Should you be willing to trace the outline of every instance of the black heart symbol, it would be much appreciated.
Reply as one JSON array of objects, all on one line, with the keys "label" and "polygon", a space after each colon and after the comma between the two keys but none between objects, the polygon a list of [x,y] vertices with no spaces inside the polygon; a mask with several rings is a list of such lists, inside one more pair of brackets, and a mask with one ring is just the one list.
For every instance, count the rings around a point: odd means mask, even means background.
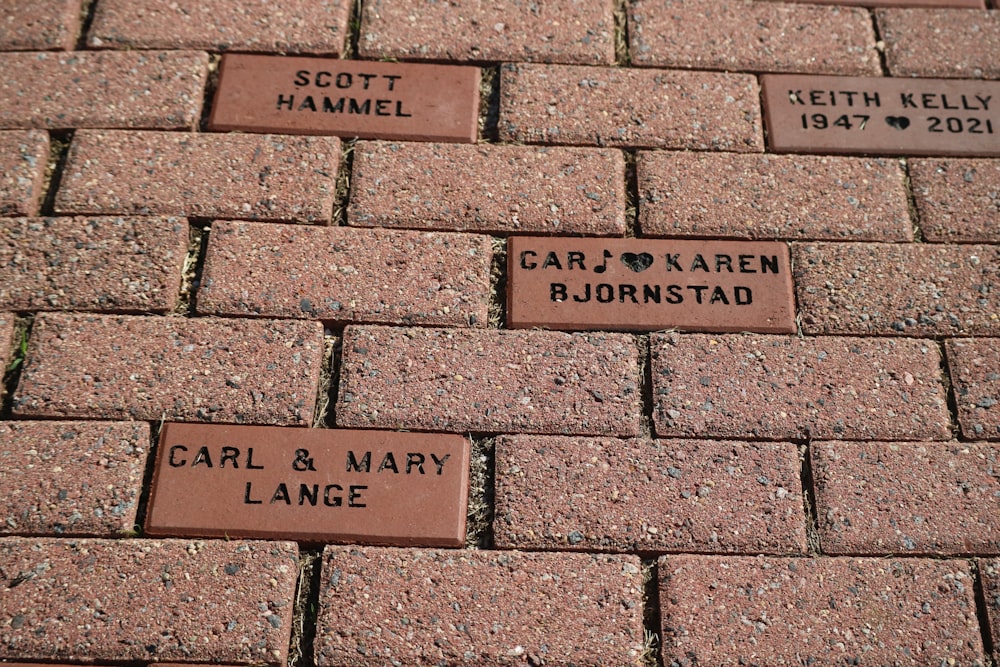
[{"label": "black heart symbol", "polygon": [[910,124],[909,118],[904,116],[887,116],[884,121],[890,126],[898,130],[905,130]]},{"label": "black heart symbol", "polygon": [[629,252],[626,252],[621,255],[621,260],[623,264],[633,271],[638,273],[647,269],[653,264],[653,256],[648,253],[641,253],[637,254]]}]

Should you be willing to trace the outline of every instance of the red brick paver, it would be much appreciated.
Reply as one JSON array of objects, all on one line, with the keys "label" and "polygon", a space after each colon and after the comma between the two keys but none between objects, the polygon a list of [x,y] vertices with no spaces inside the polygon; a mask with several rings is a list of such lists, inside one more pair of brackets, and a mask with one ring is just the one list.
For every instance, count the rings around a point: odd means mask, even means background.
[{"label": "red brick paver", "polygon": [[658,334],[651,337],[653,400],[653,416],[658,436],[679,436],[783,439],[808,437],[868,440],[944,440],[950,436],[950,421],[940,369],[940,351],[935,343],[911,339],[827,337],[801,339],[783,336],[747,335]]},{"label": "red brick paver", "polygon": [[22,535],[92,535],[109,537],[130,532],[134,529],[149,444],[149,426],[143,422],[121,422],[12,421],[0,423],[0,482],[5,490],[0,506],[0,533]]},{"label": "red brick paver", "polygon": [[42,195],[44,175],[49,154],[49,138],[46,132],[38,130],[26,131],[0,131],[0,216],[17,215],[37,215]]},{"label": "red brick paver", "polygon": [[442,551],[328,547],[324,553],[315,662],[320,667],[355,665],[410,664],[636,664],[643,645],[641,561],[633,556],[472,551]]},{"label": "red brick paver", "polygon": [[290,633],[298,562],[297,545],[288,542],[190,541],[0,538],[0,590],[4,595],[4,627],[0,655],[3,659],[70,661],[82,656],[98,662],[162,660],[284,665]]},{"label": "red brick paver", "polygon": [[340,152],[340,141],[334,137],[305,137],[278,135],[190,134],[160,132],[84,131],[75,134],[55,204],[58,213],[172,215],[329,223],[332,215],[333,193]]},{"label": "red brick paver", "polygon": [[35,320],[24,370],[14,398],[14,413],[26,417],[91,418],[197,421],[302,425],[311,423],[316,398],[323,346],[321,325],[313,322],[198,319],[60,314],[41,314]]},{"label": "red brick paver", "polygon": [[916,208],[919,214],[920,228],[926,240],[933,242],[1000,243],[1000,226],[996,223],[1000,210],[1000,160],[978,159],[915,159],[909,161],[909,171]]},{"label": "red brick paver", "polygon": [[966,561],[902,560],[859,558],[724,558],[700,556],[666,556],[659,561],[660,599],[664,640],[663,654],[665,664],[760,665],[922,664],[982,664],[984,655],[976,615],[972,580]]},{"label": "red brick paver", "polygon": [[81,0],[6,0],[0,8],[0,50],[71,50],[75,46],[80,28]]},{"label": "red brick paver", "polygon": [[[885,47],[886,62],[890,75],[899,76],[1000,79],[1000,64],[990,55],[1000,50],[1000,10],[887,8],[876,10],[875,14]],[[994,100],[990,105],[997,105],[1000,101]]]},{"label": "red brick paver", "polygon": [[984,596],[989,627],[988,631],[991,636],[994,648],[993,653],[994,665],[1000,660],[1000,559],[978,561],[978,567],[983,584]]},{"label": "red brick paver", "polygon": [[950,376],[958,410],[958,421],[964,437],[977,440],[983,439],[1000,440],[1000,339],[995,338],[979,339],[955,339],[946,341],[945,346]]},{"label": "red brick paver", "polygon": [[347,222],[353,225],[468,230],[505,233],[510,232],[603,235],[625,235],[625,163],[621,152],[615,150],[499,145],[476,145],[360,142],[354,149],[352,193]]},{"label": "red brick paver", "polygon": [[609,333],[567,334],[557,332],[444,329],[411,329],[380,327],[348,327],[344,334],[343,354],[336,422],[343,427],[489,432],[524,432],[631,436],[638,434],[641,411],[639,349],[632,335]]}]

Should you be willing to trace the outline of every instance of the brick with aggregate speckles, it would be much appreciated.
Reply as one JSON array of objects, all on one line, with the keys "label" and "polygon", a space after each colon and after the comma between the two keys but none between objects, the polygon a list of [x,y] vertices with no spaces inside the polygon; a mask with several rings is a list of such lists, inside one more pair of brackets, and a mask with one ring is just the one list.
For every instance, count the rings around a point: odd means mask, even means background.
[{"label": "brick with aggregate speckles", "polygon": [[5,0],[0,6],[0,51],[13,50],[41,51],[46,50],[73,50],[80,30],[81,12],[81,0]]},{"label": "brick with aggregate speckles", "polygon": [[492,252],[490,237],[466,234],[335,227],[317,227],[217,221],[213,224],[197,304],[199,312],[221,315],[319,319],[329,321],[434,325],[439,326],[487,326]]},{"label": "brick with aggregate speckles", "polygon": [[22,218],[0,219],[0,307],[18,311],[57,310],[83,310],[117,312],[165,312],[175,307],[180,287],[182,266],[186,257],[188,241],[188,223],[182,218],[65,217],[61,218]]},{"label": "brick with aggregate speckles", "polygon": [[793,336],[676,334],[672,333],[651,336],[653,416],[658,436],[787,439],[806,438],[868,440],[944,440],[950,436],[950,418],[940,369],[941,355],[936,343],[916,339],[839,337],[799,338]]},{"label": "brick with aggregate speckles", "polygon": [[1000,226],[997,221],[1000,211],[1000,159],[909,159],[909,173],[921,230],[925,239],[932,242],[1000,243]]},{"label": "brick with aggregate speckles", "polygon": [[375,665],[505,664],[554,665],[638,664],[643,643],[641,562],[635,556],[497,551],[441,551],[381,548],[328,547],[324,552],[314,659],[319,667]]},{"label": "brick with aggregate speckles", "polygon": [[884,8],[875,10],[875,16],[885,48],[886,65],[891,76],[931,77],[977,79],[1000,79],[1000,64],[993,55],[1000,50],[1000,10],[904,8]]},{"label": "brick with aggregate speckles", "polygon": [[355,146],[352,170],[352,192],[347,221],[352,225],[502,232],[604,235],[625,235],[625,161],[620,151],[613,150],[480,144],[476,145],[360,142]]},{"label": "brick with aggregate speckles", "polygon": [[400,328],[353,326],[345,330],[337,415],[337,426],[360,428],[395,428],[465,432],[517,432],[632,436],[639,433],[641,418],[639,351],[635,338],[627,334],[607,333],[570,334],[537,330],[526,331]]},{"label": "brick with aggregate speckles", "polygon": [[317,223],[328,224],[331,219],[337,169],[340,157],[340,141],[335,137],[232,134],[189,134],[166,132],[78,131],[73,138],[55,205],[57,213],[171,215]]},{"label": "brick with aggregate speckles", "polygon": [[954,339],[944,342],[951,381],[958,410],[958,421],[964,437],[975,440],[1000,440],[1000,338],[985,338],[981,339]]},{"label": "brick with aggregate speckles", "polygon": [[627,440],[518,435],[499,437],[496,442],[496,508],[493,528],[497,547],[506,549],[656,552],[692,551],[702,553],[805,553],[807,548],[805,517],[800,490],[799,454],[795,444],[783,443],[699,440]]},{"label": "brick with aggregate speckles", "polygon": [[918,559],[721,557],[686,555],[661,557],[658,565],[664,663],[679,665],[874,665],[909,664],[932,665],[958,664],[982,667],[985,659],[977,620],[973,581],[967,561]]},{"label": "brick with aggregate speckles", "polygon": [[262,320],[124,316],[42,313],[36,318],[22,375],[14,399],[14,414],[27,417],[200,421],[292,425],[311,425],[323,353],[323,329],[319,322]]},{"label": "brick with aggregate speckles", "polygon": [[284,665],[287,653],[298,569],[298,547],[292,542],[20,538],[0,538],[0,590],[5,598],[0,621],[0,659],[65,662],[76,660],[130,662],[169,660],[212,663]]},{"label": "brick with aggregate speckles", "polygon": [[0,131],[0,216],[38,215],[49,151],[49,138],[47,132],[40,130],[12,131]]},{"label": "brick with aggregate speckles", "polygon": [[628,147],[666,148],[744,152],[763,152],[763,144],[757,82],[754,75],[650,69],[520,64],[508,64],[501,67],[499,130],[502,139],[515,142]]},{"label": "brick with aggregate speckles", "polygon": [[983,586],[986,613],[989,625],[987,629],[990,634],[993,644],[993,658],[994,664],[1000,664],[1000,558],[990,560],[979,560],[977,563]]},{"label": "brick with aggregate speckles", "polygon": [[931,555],[1000,554],[1000,447],[977,443],[879,442],[813,442],[810,449],[816,496],[816,506],[822,549],[826,554]]},{"label": "brick with aggregate speckles", "polygon": [[5,490],[0,503],[0,534],[27,535],[87,535],[107,537],[128,533],[134,529],[150,437],[148,424],[140,422],[0,421],[0,484]]},{"label": "brick with aggregate speckles", "polygon": [[644,235],[776,239],[913,241],[904,174],[898,163],[882,159],[823,156],[743,154],[702,152],[642,151],[637,158],[640,226]]},{"label": "brick with aggregate speckles", "polygon": [[630,50],[633,65],[733,71],[770,72],[879,76],[882,72],[871,19],[866,9],[845,7],[823,7],[789,3],[740,0],[719,3],[712,0],[639,0],[629,5],[629,33]]},{"label": "brick with aggregate speckles", "polygon": [[797,243],[792,245],[792,263],[802,327],[806,333],[904,336],[993,335],[1000,333],[1000,245],[889,244],[885,243]]}]

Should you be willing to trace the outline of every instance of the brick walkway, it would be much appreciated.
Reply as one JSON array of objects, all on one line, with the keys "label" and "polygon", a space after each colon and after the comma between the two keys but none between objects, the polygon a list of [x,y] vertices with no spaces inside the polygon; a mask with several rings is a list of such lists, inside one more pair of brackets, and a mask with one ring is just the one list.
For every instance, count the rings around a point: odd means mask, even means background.
[{"label": "brick walkway", "polygon": [[[0,357],[5,372],[0,413],[0,662],[45,664],[404,665],[1000,665],[1000,113],[1000,7],[995,0],[824,0],[817,4],[755,0],[579,0],[468,2],[417,0],[3,0],[0,13]],[[210,129],[223,57],[230,53],[481,67],[477,143]],[[159,446],[165,421],[347,430],[449,432],[455,459],[413,451],[348,456],[347,473],[368,475],[399,507],[378,507],[388,527],[415,507],[451,539],[406,533],[393,546],[331,535],[295,543],[282,537],[318,534],[303,508],[364,516],[369,486],[247,481],[267,442],[231,440],[209,448]],[[514,280],[542,280],[543,312],[591,300],[596,313],[563,330],[519,329],[510,314]],[[196,528],[173,528],[168,500],[156,508],[168,539],[146,531],[160,465],[192,468],[177,478],[206,480],[170,494]],[[299,509],[267,520],[288,530],[226,531],[227,496],[235,488],[244,514],[298,499]],[[784,272],[769,298],[785,309],[784,328],[733,314],[778,266]],[[599,303],[640,304],[667,319],[600,318]],[[663,251],[672,239],[737,242],[725,254]],[[469,494],[417,495],[445,467]],[[572,245],[579,236],[634,244],[596,258]],[[507,253],[512,236],[556,239],[552,252]],[[411,118],[420,109],[376,99],[364,113]],[[306,72],[317,92],[350,87],[349,79]],[[652,266],[678,284],[627,285]],[[694,298],[710,320],[670,320],[670,308],[694,308]],[[712,288],[710,273],[735,270],[746,283]],[[276,107],[333,106],[299,92]],[[454,550],[455,517],[465,513],[467,547]],[[450,93],[427,85],[419,92],[444,106]],[[308,475],[314,462],[298,450],[292,468]],[[269,95],[265,80],[236,109]],[[408,475],[400,490],[376,476]],[[383,535],[381,525],[352,534]]]}]

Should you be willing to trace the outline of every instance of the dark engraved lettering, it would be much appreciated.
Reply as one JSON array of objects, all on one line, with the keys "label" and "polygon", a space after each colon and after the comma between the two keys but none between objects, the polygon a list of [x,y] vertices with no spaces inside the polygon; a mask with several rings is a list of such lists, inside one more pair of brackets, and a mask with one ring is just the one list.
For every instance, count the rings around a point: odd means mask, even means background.
[{"label": "dark engraved lettering", "polygon": [[346,468],[347,472],[370,472],[371,464],[371,451],[366,451],[359,463],[354,454],[353,450],[348,450]]},{"label": "dark engraved lettering", "polygon": [[251,447],[247,449],[247,461],[246,468],[260,470],[264,469],[264,466],[260,465],[254,465],[253,460],[253,448]]},{"label": "dark engraved lettering", "polygon": [[708,289],[708,285],[691,285],[686,288],[693,291],[695,291],[696,303],[700,304],[703,303],[703,292]]},{"label": "dark engraved lettering", "polygon": [[572,251],[567,252],[567,267],[570,271],[574,268],[574,264],[576,264],[580,270],[586,270],[584,264],[585,255],[582,252]]},{"label": "dark engraved lettering", "polygon": [[752,292],[750,288],[745,286],[734,286],[735,303],[738,305],[751,305],[753,301],[752,298]]},{"label": "dark engraved lettering", "polygon": [[732,260],[729,255],[721,254],[715,254],[715,268],[716,272],[721,272],[723,266],[728,272],[733,273]]},{"label": "dark engraved lettering", "polygon": [[395,107],[395,117],[412,117],[412,114],[403,112],[402,106],[403,102],[401,101],[397,101]]},{"label": "dark engraved lettering", "polygon": [[244,500],[244,504],[261,504],[264,502],[261,500],[255,500],[251,499],[251,494],[252,482],[246,482],[245,489]]},{"label": "dark engraved lettering", "polygon": [[391,469],[393,472],[398,474],[399,470],[392,452],[387,452],[384,457],[377,470],[377,472],[382,472],[387,469]]},{"label": "dark engraved lettering", "polygon": [[378,99],[375,103],[375,115],[380,116],[389,116],[393,114],[388,109],[393,101],[390,100]]},{"label": "dark engraved lettering", "polygon": [[520,252],[520,265],[522,269],[529,270],[535,269],[537,267],[537,263],[533,261],[529,265],[527,262],[527,258],[529,255],[533,258],[537,257],[536,253],[529,250]]},{"label": "dark engraved lettering", "polygon": [[274,504],[279,501],[283,502],[287,505],[291,505],[291,502],[286,484],[282,482],[278,484],[272,497],[269,504]]},{"label": "dark engraved lettering", "polygon": [[560,270],[563,268],[555,252],[549,252],[544,260],[542,265],[542,269],[553,267]]},{"label": "dark engraved lettering", "polygon": [[358,75],[364,79],[363,88],[365,90],[369,89],[370,81],[373,78],[377,78],[378,75],[372,74],[359,73]]},{"label": "dark engraved lettering", "polygon": [[651,285],[645,284],[643,287],[643,302],[646,303],[653,302],[658,304],[661,303],[661,290],[660,285]]},{"label": "dark engraved lettering", "polygon": [[624,303],[627,296],[634,303],[638,304],[639,302],[636,297],[636,286],[629,284],[619,284],[619,301]]},{"label": "dark engraved lettering", "polygon": [[[331,72],[322,71],[318,72],[315,78],[315,85],[318,87],[328,87],[331,85],[329,79]],[[324,81],[324,77],[326,77],[325,83]]]},{"label": "dark engraved lettering", "polygon": [[586,282],[585,287],[584,295],[574,294],[573,299],[575,302],[584,303],[591,301],[591,284]]},{"label": "dark engraved lettering", "polygon": [[187,447],[180,445],[175,445],[170,448],[168,462],[171,467],[181,467],[187,464],[187,460],[186,459],[178,461],[175,460],[175,453],[179,451],[184,452],[188,451]]},{"label": "dark engraved lettering", "polygon": [[614,289],[611,284],[601,283],[597,285],[595,292],[596,300],[601,303],[611,303],[614,299]]},{"label": "dark engraved lettering", "polygon": [[712,293],[709,303],[714,304],[720,302],[725,305],[729,305],[729,301],[726,295],[724,290],[719,286],[715,286]]},{"label": "dark engraved lettering", "polygon": [[767,274],[768,273],[779,274],[779,263],[777,255],[767,256],[761,255],[761,273]]},{"label": "dark engraved lettering", "polygon": [[317,506],[319,485],[318,484],[308,485],[304,483],[301,483],[299,488],[298,503],[301,507],[307,500],[311,506]]},{"label": "dark engraved lettering", "polygon": [[305,449],[297,449],[294,455],[295,457],[292,463],[292,468],[297,471],[315,471],[313,458],[309,456],[309,451]]},{"label": "dark engraved lettering", "polygon": [[389,80],[388,87],[388,91],[394,91],[394,86],[396,81],[403,77],[400,75],[382,75]]},{"label": "dark engraved lettering", "polygon": [[425,459],[424,454],[411,452],[407,453],[406,474],[410,474],[413,467],[416,468],[420,474],[424,474],[423,464]]},{"label": "dark engraved lettering", "polygon": [[325,506],[334,507],[338,507],[342,505],[342,497],[338,495],[336,496],[331,496],[332,491],[342,492],[343,488],[337,484],[331,484],[324,487],[323,502]]},{"label": "dark engraved lettering", "polygon": [[364,103],[359,105],[357,100],[354,98],[349,98],[349,105],[348,114],[355,114],[370,115],[371,100],[369,99],[365,100]]},{"label": "dark engraved lettering", "polygon": [[683,302],[683,295],[681,291],[681,286],[677,285],[669,285],[667,288],[667,295],[666,299],[667,303],[674,305],[679,304]]},{"label": "dark engraved lettering", "polygon": [[279,93],[276,109],[281,110],[283,106],[287,105],[287,110],[292,110],[294,101],[294,95],[289,95],[287,98],[283,95]]},{"label": "dark engraved lettering", "polygon": [[680,252],[676,254],[669,254],[665,255],[667,266],[667,272],[675,270],[679,271],[683,271],[682,267],[679,265],[678,260],[680,256]]},{"label": "dark engraved lettering", "polygon": [[565,284],[559,283],[550,283],[550,300],[554,302],[561,302],[566,300],[567,296],[567,289]]},{"label": "dark engraved lettering", "polygon": [[343,97],[339,98],[334,105],[329,97],[324,96],[323,108],[324,112],[339,113],[343,113],[345,101]]},{"label": "dark engraved lettering", "polygon": [[310,79],[309,81],[310,71],[306,70],[300,70],[296,72],[294,81],[294,85],[300,87],[309,85]]},{"label": "dark engraved lettering", "polygon": [[311,95],[305,97],[300,104],[298,108],[299,111],[308,110],[312,111],[316,111],[317,109],[312,96]]},{"label": "dark engraved lettering", "polygon": [[691,265],[690,271],[701,270],[707,272],[709,271],[709,267],[707,263],[701,253],[696,253]]},{"label": "dark engraved lettering", "polygon": [[440,459],[433,453],[431,453],[432,462],[433,461],[437,468],[437,475],[442,475],[443,471],[444,464],[451,458],[451,454],[446,454]]},{"label": "dark engraved lettering", "polygon": [[237,448],[225,446],[221,448],[221,455],[219,465],[220,469],[226,467],[226,462],[228,461],[232,463],[233,468],[239,468],[238,461],[238,457],[241,451]]},{"label": "dark engraved lettering", "polygon": [[192,462],[191,467],[195,467],[199,465],[205,465],[209,468],[213,468],[213,465],[209,451],[207,446],[204,446],[199,449]]},{"label": "dark engraved lettering", "polygon": [[365,490],[369,487],[365,485],[350,485],[349,490],[348,503],[349,507],[357,507],[362,508],[367,506],[365,503],[357,502],[361,495],[361,490]]},{"label": "dark engraved lettering", "polygon": [[353,83],[353,78],[351,74],[347,72],[341,72],[337,74],[335,82],[336,87],[340,89],[346,89],[351,87]]}]

